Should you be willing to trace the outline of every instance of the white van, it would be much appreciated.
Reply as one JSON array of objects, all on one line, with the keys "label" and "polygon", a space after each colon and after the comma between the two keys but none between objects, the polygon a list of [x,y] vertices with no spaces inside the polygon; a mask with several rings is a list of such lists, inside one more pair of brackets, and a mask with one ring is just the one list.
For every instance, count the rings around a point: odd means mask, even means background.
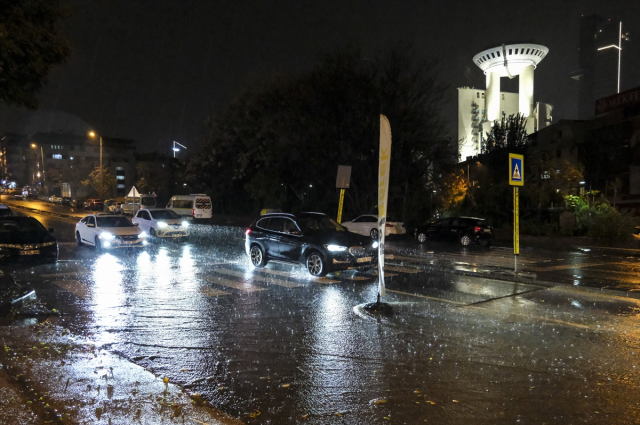
[{"label": "white van", "polygon": [[191,220],[196,219],[210,219],[212,216],[212,207],[211,198],[205,194],[192,194],[188,195],[177,195],[172,197],[166,207],[179,215]]},{"label": "white van", "polygon": [[152,195],[142,195],[139,197],[125,197],[122,206],[122,210],[123,214],[127,214],[134,215],[138,210],[143,209],[156,208],[156,197]]}]

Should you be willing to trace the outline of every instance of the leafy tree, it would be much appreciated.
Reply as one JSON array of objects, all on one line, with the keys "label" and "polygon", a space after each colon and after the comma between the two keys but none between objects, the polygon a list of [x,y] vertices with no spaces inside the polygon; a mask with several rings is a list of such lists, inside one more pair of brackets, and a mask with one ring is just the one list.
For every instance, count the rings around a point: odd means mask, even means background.
[{"label": "leafy tree", "polygon": [[370,60],[363,58],[358,48],[351,46],[324,56],[317,66],[307,73],[296,77],[283,77],[267,83],[259,90],[245,91],[227,108],[207,121],[202,138],[200,153],[188,164],[186,176],[190,185],[214,194],[217,210],[229,212],[252,212],[264,207],[278,206],[286,210],[307,209],[334,211],[337,207],[338,193],[335,188],[335,177],[338,165],[352,165],[351,186],[346,192],[345,216],[374,211],[377,204],[377,181],[379,138],[379,114],[385,114],[390,120],[393,136],[389,201],[390,212],[395,215],[405,215],[419,203],[413,196],[423,196],[439,165],[455,158],[454,147],[448,138],[438,110],[447,87],[437,81],[434,63],[417,61],[411,48],[395,48],[381,51]]},{"label": "leafy tree", "polygon": [[468,189],[467,178],[462,170],[446,174],[439,183],[440,189],[437,196],[439,208],[445,211],[453,212],[459,208],[467,195]]},{"label": "leafy tree", "polygon": [[506,149],[514,152],[524,150],[528,142],[528,137],[526,129],[526,117],[522,114],[513,114],[506,118],[503,116],[500,122],[495,120],[490,132],[486,133],[486,139],[482,144],[482,153],[491,153],[498,150]]},{"label": "leafy tree", "polygon": [[168,200],[171,196],[180,192],[180,188],[178,187],[179,175],[182,167],[182,163],[176,159],[172,158],[167,159],[157,155],[152,154],[148,158],[144,158],[138,161],[136,168],[137,176],[136,186],[140,193],[155,193],[161,201]]},{"label": "leafy tree", "polygon": [[103,166],[102,173],[100,171],[100,167],[96,167],[93,171],[90,172],[87,179],[80,183],[84,186],[91,186],[101,199],[103,199],[111,193],[115,180],[115,179],[111,172],[109,167]]},{"label": "leafy tree", "polygon": [[0,100],[10,105],[23,106],[30,108],[36,108],[38,103],[35,96],[43,86],[46,78],[53,67],[64,62],[69,55],[70,50],[68,42],[59,32],[59,21],[61,17],[58,0],[17,0],[0,2]]}]

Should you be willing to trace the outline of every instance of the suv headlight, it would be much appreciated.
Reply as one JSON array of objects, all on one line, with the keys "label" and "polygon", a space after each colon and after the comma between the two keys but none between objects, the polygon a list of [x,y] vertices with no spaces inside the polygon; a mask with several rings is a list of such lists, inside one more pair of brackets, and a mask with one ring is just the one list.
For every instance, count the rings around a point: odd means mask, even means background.
[{"label": "suv headlight", "polygon": [[102,232],[100,235],[100,239],[108,240],[112,240],[116,237],[114,235],[108,232]]},{"label": "suv headlight", "polygon": [[379,245],[378,241],[374,241],[372,244],[372,248],[376,249],[376,247],[377,249]]},{"label": "suv headlight", "polygon": [[159,228],[165,228],[167,227],[167,223],[163,222],[159,222],[157,223]]},{"label": "suv headlight", "polygon": [[346,251],[347,249],[348,248],[344,246],[332,245],[334,244],[325,245],[325,246],[329,251],[333,252],[337,252]]},{"label": "suv headlight", "polygon": [[182,226],[185,227],[189,227],[189,224],[186,220],[182,222]]}]

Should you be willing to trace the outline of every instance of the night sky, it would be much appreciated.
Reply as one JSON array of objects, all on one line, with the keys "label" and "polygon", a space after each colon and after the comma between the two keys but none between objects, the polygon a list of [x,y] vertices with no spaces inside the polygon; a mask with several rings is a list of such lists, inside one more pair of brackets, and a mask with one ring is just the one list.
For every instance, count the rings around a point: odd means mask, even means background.
[{"label": "night sky", "polygon": [[[61,0],[68,15],[63,24],[63,31],[72,43],[73,52],[69,61],[55,70],[40,97],[42,111],[56,109],[78,115],[102,134],[138,140],[140,151],[158,150],[169,153],[173,139],[195,150],[195,139],[206,116],[220,110],[244,87],[280,74],[295,74],[309,69],[323,52],[350,42],[359,42],[366,54],[397,41],[414,42],[418,52],[427,57],[442,56],[441,78],[451,85],[449,102],[443,106],[443,115],[449,120],[453,136],[457,128],[456,86],[485,87],[484,75],[472,62],[472,57],[481,50],[506,43],[533,42],[547,46],[551,51],[537,68],[535,78],[535,100],[554,104],[554,120],[577,117],[577,83],[568,77],[577,67],[577,49],[580,15],[595,13],[613,20],[622,18],[624,31],[630,31],[631,39],[623,48],[622,90],[640,85],[640,0],[593,1],[579,0],[527,1],[434,1],[322,0],[310,1],[116,0]],[[24,111],[2,106],[0,110],[0,132],[19,131],[18,124]],[[517,81],[502,80],[504,90],[517,91]]]}]

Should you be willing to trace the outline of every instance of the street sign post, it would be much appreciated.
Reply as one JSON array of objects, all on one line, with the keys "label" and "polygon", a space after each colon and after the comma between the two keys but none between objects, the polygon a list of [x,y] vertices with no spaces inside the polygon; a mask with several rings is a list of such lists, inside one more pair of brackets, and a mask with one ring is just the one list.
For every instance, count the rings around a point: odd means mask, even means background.
[{"label": "street sign post", "polygon": [[517,257],[520,253],[519,246],[519,187],[524,185],[524,167],[523,169],[524,160],[523,155],[513,154],[509,153],[509,183],[513,188],[513,242],[514,264],[514,270],[517,274]]},{"label": "street sign post", "polygon": [[351,166],[347,166],[339,165],[338,168],[336,183],[336,188],[342,189],[340,191],[339,207],[338,210],[337,221],[340,225],[341,222],[344,200],[345,189],[349,188],[350,182]]}]

